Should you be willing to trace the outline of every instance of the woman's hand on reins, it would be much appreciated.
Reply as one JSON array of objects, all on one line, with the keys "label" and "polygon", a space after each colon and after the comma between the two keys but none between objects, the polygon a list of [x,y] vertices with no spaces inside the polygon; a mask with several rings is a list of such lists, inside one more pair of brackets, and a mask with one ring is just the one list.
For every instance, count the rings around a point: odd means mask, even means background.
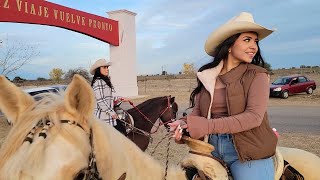
[{"label": "woman's hand on reins", "polygon": [[120,98],[122,102],[129,102],[130,100],[126,98],[122,98],[124,97]]},{"label": "woman's hand on reins", "polygon": [[187,132],[188,132],[188,126],[185,121],[181,120],[177,120],[171,123],[168,123],[168,124],[170,127],[170,132],[174,134],[173,135],[172,137],[176,138],[175,139],[175,143],[176,142],[180,144],[184,143],[181,140],[184,130]]},{"label": "woman's hand on reins", "polygon": [[114,114],[110,117],[112,117],[112,119],[118,119],[118,115],[116,114]]}]

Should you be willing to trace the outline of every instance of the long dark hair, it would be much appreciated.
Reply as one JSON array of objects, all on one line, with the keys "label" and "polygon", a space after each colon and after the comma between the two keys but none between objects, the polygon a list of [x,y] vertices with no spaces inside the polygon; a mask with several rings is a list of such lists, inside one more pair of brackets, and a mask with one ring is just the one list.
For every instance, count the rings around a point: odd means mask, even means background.
[{"label": "long dark hair", "polygon": [[[240,35],[242,33],[238,33],[228,38],[223,42],[216,47],[214,52],[215,56],[211,62],[204,65],[198,70],[198,72],[202,72],[204,70],[208,69],[213,68],[219,65],[221,61],[228,58],[229,51],[228,53],[229,48],[235,43],[235,42]],[[197,86],[192,92],[190,96],[190,108],[194,107],[195,103],[195,98],[196,94],[200,92],[203,86],[202,82],[197,78]],[[261,55],[260,48],[258,42],[257,43],[258,50],[251,63],[252,64],[258,65],[264,67],[264,61]]]},{"label": "long dark hair", "polygon": [[109,77],[110,76],[105,76],[101,74],[100,69],[102,67],[97,67],[99,68],[96,68],[94,76],[91,83],[91,85],[92,87],[94,83],[97,79],[101,79],[105,81],[108,86],[112,89],[113,92],[114,90],[114,88]]}]

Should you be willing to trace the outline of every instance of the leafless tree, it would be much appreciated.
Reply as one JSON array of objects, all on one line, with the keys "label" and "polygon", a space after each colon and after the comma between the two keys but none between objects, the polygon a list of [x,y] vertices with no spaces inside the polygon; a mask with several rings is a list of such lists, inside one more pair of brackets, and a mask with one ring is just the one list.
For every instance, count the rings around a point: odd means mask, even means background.
[{"label": "leafless tree", "polygon": [[64,79],[70,81],[71,81],[74,75],[77,74],[78,74],[84,77],[88,82],[92,80],[91,79],[88,71],[85,69],[81,67],[77,68],[68,70],[66,74],[64,75]]},{"label": "leafless tree", "polygon": [[39,55],[38,46],[20,41],[13,41],[11,42],[7,36],[5,40],[0,40],[0,74],[7,76],[8,75],[15,72],[23,66],[30,62],[33,58]]}]

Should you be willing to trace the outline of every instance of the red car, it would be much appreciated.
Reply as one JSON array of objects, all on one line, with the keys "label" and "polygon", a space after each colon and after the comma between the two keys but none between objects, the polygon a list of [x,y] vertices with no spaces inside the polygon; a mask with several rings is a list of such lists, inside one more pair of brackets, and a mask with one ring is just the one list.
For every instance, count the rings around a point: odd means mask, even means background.
[{"label": "red car", "polygon": [[271,84],[270,89],[270,96],[274,96],[281,97],[285,99],[289,97],[289,95],[297,93],[305,92],[308,94],[312,94],[313,92],[316,88],[316,84],[314,80],[310,80],[306,77],[301,75],[294,75],[290,76],[285,76],[277,79]]}]

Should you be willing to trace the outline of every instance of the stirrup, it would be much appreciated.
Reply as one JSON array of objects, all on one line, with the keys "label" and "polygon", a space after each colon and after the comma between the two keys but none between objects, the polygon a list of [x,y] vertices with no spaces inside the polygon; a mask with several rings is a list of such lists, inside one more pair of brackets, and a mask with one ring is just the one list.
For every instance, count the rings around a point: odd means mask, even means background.
[{"label": "stirrup", "polygon": [[283,173],[281,177],[281,179],[288,180],[304,180],[304,179],[303,175],[299,173],[296,169],[291,166],[290,165],[287,161],[284,161],[284,166],[285,164],[284,168]]},{"label": "stirrup", "polygon": [[192,178],[192,180],[212,180],[206,176],[205,175],[203,172],[199,172],[199,171],[198,169],[198,173],[195,174]]}]

